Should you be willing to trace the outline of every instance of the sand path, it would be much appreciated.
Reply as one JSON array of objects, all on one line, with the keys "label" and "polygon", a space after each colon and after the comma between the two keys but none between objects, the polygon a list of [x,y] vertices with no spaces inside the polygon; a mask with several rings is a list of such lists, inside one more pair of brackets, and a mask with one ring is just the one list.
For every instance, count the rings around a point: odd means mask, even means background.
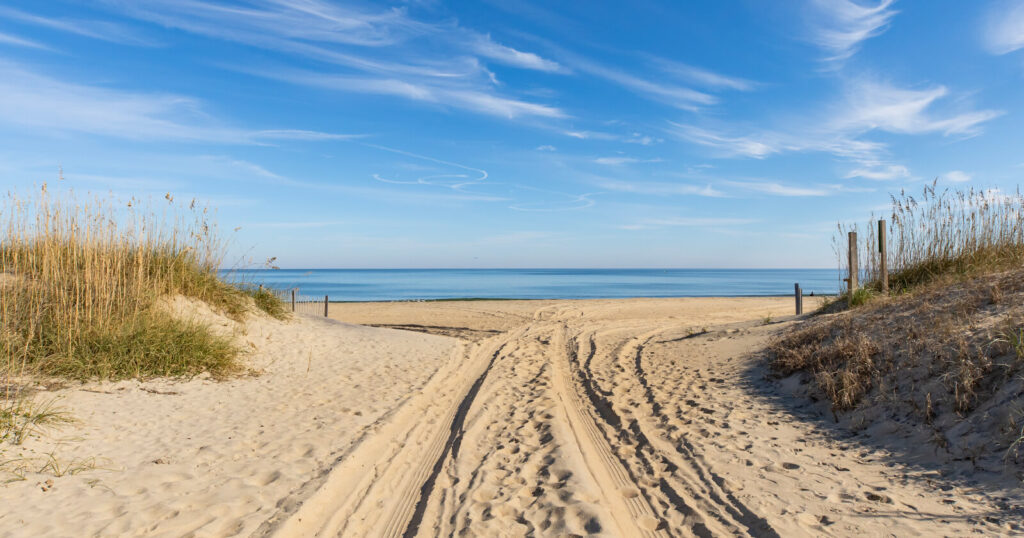
[{"label": "sand path", "polygon": [[779,407],[778,386],[768,382],[748,354],[784,324],[763,322],[766,314],[785,310],[789,303],[779,299],[572,301],[347,305],[335,310],[341,319],[465,337],[462,361],[452,361],[348,459],[340,463],[310,497],[260,530],[274,536],[515,536],[540,535],[675,536],[923,535],[1010,534],[1019,523],[990,491],[970,491],[938,481],[934,473],[896,463],[883,450],[838,440]]},{"label": "sand path", "polygon": [[[7,457],[34,462],[55,456],[65,468],[73,461],[106,462],[78,473],[31,472],[0,488],[0,536],[724,536],[852,536],[1021,535],[1024,500],[1019,483],[1000,485],[980,475],[956,478],[931,447],[908,447],[902,438],[886,439],[884,423],[855,435],[835,427],[828,412],[808,402],[793,379],[771,382],[753,352],[790,323],[791,298],[576,300],[572,301],[503,301],[332,305],[332,315],[345,323],[309,317],[283,322],[257,317],[241,327],[219,320],[254,350],[245,361],[260,374],[216,382],[207,378],[90,383],[40,391],[39,398],[56,398],[74,414],[74,423],[6,449]],[[400,331],[358,326],[351,323],[406,329]]]}]

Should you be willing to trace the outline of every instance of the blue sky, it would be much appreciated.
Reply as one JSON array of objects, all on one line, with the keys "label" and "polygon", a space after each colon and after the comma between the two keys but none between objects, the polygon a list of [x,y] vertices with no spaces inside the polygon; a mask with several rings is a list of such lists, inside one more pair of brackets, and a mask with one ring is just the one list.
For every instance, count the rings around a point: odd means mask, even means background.
[{"label": "blue sky", "polygon": [[933,181],[959,188],[1016,190],[1024,164],[1024,2],[795,0],[791,2],[560,2],[478,1],[345,2],[325,0],[103,0],[88,2],[6,0],[0,7],[0,187],[25,191],[64,172],[63,188],[149,197],[197,198],[215,207],[232,244],[231,264],[276,257],[282,267],[834,267],[831,239],[836,221],[864,221],[887,206],[889,193]]}]

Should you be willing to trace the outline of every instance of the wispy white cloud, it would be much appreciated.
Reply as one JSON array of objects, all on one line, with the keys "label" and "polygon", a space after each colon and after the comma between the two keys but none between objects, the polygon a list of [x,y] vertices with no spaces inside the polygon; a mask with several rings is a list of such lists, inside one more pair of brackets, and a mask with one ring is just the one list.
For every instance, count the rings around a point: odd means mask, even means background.
[{"label": "wispy white cloud", "polygon": [[668,84],[648,79],[574,55],[563,52],[563,56],[568,58],[567,63],[572,69],[604,79],[624,87],[638,94],[674,107],[686,110],[696,110],[703,106],[711,105],[718,102],[718,98],[713,95],[695,90],[684,86]]},{"label": "wispy white cloud", "polygon": [[0,32],[0,44],[4,44],[41,49],[50,49],[46,45],[10,34]]},{"label": "wispy white cloud", "polygon": [[674,61],[661,58],[653,58],[652,63],[664,72],[683,79],[700,86],[715,89],[729,89],[741,91],[750,91],[756,87],[756,83],[742,78],[729,76],[705,69]]},{"label": "wispy white cloud", "polygon": [[808,187],[786,185],[775,182],[767,181],[726,181],[727,184],[742,188],[748,190],[779,196],[791,197],[824,196],[830,194],[827,189]]},{"label": "wispy white cloud", "polygon": [[69,83],[30,71],[16,64],[0,61],[0,122],[60,133],[74,131],[130,139],[153,140],[202,141],[230,144],[258,144],[276,140],[301,140],[346,138],[350,136],[297,130],[253,130],[236,127],[211,119],[198,100],[181,95],[140,93]]},{"label": "wispy white cloud", "polygon": [[0,17],[32,25],[39,26],[100,40],[123,44],[145,46],[152,46],[158,44],[151,39],[137,32],[122,25],[107,21],[45,17],[9,7],[0,6]]},{"label": "wispy white cloud", "polygon": [[586,193],[578,195],[563,194],[564,199],[547,200],[538,202],[523,202],[510,205],[509,209],[522,212],[552,212],[571,211],[585,209],[594,206],[596,202],[592,199],[597,193]]},{"label": "wispy white cloud", "polygon": [[547,151],[551,152],[558,151],[556,147],[552,145],[541,145],[536,148],[539,151]]},{"label": "wispy white cloud", "polygon": [[552,118],[564,118],[568,116],[565,112],[556,107],[528,102],[499,96],[483,92],[471,90],[446,90],[441,92],[444,104],[455,107],[461,106],[471,110],[512,119],[525,116]]},{"label": "wispy white cloud", "polygon": [[873,164],[873,165],[855,169],[847,173],[844,177],[848,179],[857,177],[874,180],[889,180],[906,178],[910,177],[910,172],[908,168],[902,165],[880,164]]},{"label": "wispy white cloud", "polygon": [[[359,185],[359,181],[338,181],[336,177],[324,181],[316,181],[293,178],[255,163],[222,155],[210,155],[199,157],[199,161],[211,164],[204,172],[207,176],[246,182],[256,181],[262,183],[317,192],[341,194],[382,200],[399,203],[425,204],[438,203],[490,202],[507,202],[512,201],[509,197],[469,192],[466,187],[480,183],[487,178],[487,171],[468,166],[394,148],[363,142],[355,142],[366,147],[474,173],[468,174],[458,172],[438,173],[432,178],[428,176],[407,181],[387,179],[379,175],[365,178],[367,182],[375,180],[390,185],[381,188]],[[391,185],[419,185],[445,188],[442,192],[393,186]]]},{"label": "wispy white cloud", "polygon": [[722,150],[731,155],[761,158],[782,151],[787,148],[778,140],[774,140],[777,136],[770,133],[758,135],[727,135],[692,125],[678,123],[669,121],[672,128],[668,131],[678,138],[697,144]]},{"label": "wispy white cloud", "polygon": [[252,223],[242,226],[246,228],[285,229],[298,229],[321,228],[345,224],[345,221],[337,220],[323,220],[321,221],[283,221],[275,222],[269,221]]},{"label": "wispy white cloud", "polygon": [[566,136],[582,140],[603,140],[608,141],[617,140],[621,137],[617,135],[609,133],[597,131],[579,130],[568,130],[563,132]]},{"label": "wispy white cloud", "polygon": [[661,196],[672,195],[692,195],[708,197],[726,197],[726,194],[712,187],[710,183],[703,185],[698,185],[689,183],[646,181],[628,181],[606,178],[593,178],[592,182],[602,190]]},{"label": "wispy white cloud", "polygon": [[1024,0],[1003,0],[992,5],[988,12],[981,29],[983,44],[992,54],[1006,54],[1024,48]]},{"label": "wispy white cloud", "polygon": [[620,134],[602,131],[584,130],[565,130],[561,133],[569,137],[581,140],[587,140],[610,141],[647,146],[662,143],[664,139],[639,132],[633,131]]},{"label": "wispy white cloud", "polygon": [[226,156],[208,155],[200,157],[200,159],[221,164],[225,164],[229,166],[243,170],[247,173],[256,175],[260,177],[278,180],[285,180],[286,178],[269,170],[262,166],[251,162]]},{"label": "wispy white cloud", "polygon": [[962,171],[958,170],[952,170],[943,175],[942,178],[947,181],[959,183],[968,182],[972,180],[972,175]]},{"label": "wispy white cloud", "polygon": [[644,219],[636,223],[618,226],[622,230],[636,231],[669,227],[693,227],[708,228],[731,227],[747,225],[757,222],[755,219],[718,217],[670,217],[666,218]]},{"label": "wispy white cloud", "polygon": [[498,95],[489,88],[452,84],[447,81],[426,80],[408,81],[396,78],[385,79],[372,77],[328,74],[288,68],[259,70],[235,69],[253,75],[289,83],[348,92],[392,96],[511,119],[524,117],[563,118],[568,116],[560,108]]},{"label": "wispy white cloud", "polygon": [[935,110],[942,99],[949,96],[949,90],[942,86],[919,90],[905,89],[868,79],[849,80],[840,101],[809,116],[805,120],[775,129],[763,129],[736,126],[722,130],[669,121],[668,133],[681,140],[716,149],[726,156],[736,156],[762,159],[771,155],[789,152],[823,152],[860,163],[858,170],[864,176],[899,173],[898,168],[870,170],[884,161],[885,143],[865,139],[866,135],[875,131],[911,135],[939,133],[945,136],[973,136],[981,131],[982,124],[1001,115],[1001,111],[988,109],[972,110],[961,101],[957,110]]},{"label": "wispy white cloud", "polygon": [[644,134],[637,132],[633,132],[622,140],[627,143],[636,144],[647,146],[654,144],[663,142],[663,139]]},{"label": "wispy white cloud", "polygon": [[317,42],[375,47],[387,46],[415,36],[438,31],[436,27],[410,19],[404,9],[392,8],[373,10],[362,10],[318,0],[283,1],[279,0],[256,0],[245,5],[222,2],[203,2],[195,0],[135,0],[127,3],[114,0],[106,0],[123,14],[166,26],[213,37],[273,48],[286,48],[290,44]]},{"label": "wispy white cloud", "polygon": [[593,163],[609,166],[617,166],[626,164],[649,163],[661,162],[661,159],[642,159],[624,156],[613,156],[609,157],[602,157],[594,159]]},{"label": "wispy white cloud", "polygon": [[875,192],[879,189],[873,187],[859,186],[854,186],[842,184],[820,184],[819,187],[825,188],[835,192],[845,192],[858,193]]},{"label": "wispy white cloud", "polygon": [[511,66],[549,72],[557,72],[564,69],[557,62],[543,58],[534,53],[522,51],[494,42],[489,35],[480,36],[473,42],[472,50],[479,55]]},{"label": "wispy white cloud", "polygon": [[744,157],[762,159],[772,155],[790,152],[823,152],[858,161],[877,160],[879,154],[886,147],[881,143],[859,139],[853,135],[835,130],[825,130],[819,126],[809,127],[805,129],[795,128],[791,131],[756,130],[744,129],[747,134],[732,134],[681,123],[669,122],[670,126],[666,132],[678,139],[715,149],[724,157]]},{"label": "wispy white cloud", "polygon": [[244,6],[219,2],[198,2],[190,0],[140,0],[123,7],[123,11],[130,16],[213,38],[237,42],[294,56],[313,59],[338,66],[343,72],[329,73],[319,70],[226,67],[251,74],[289,82],[349,92],[391,96],[511,119],[524,118],[562,118],[568,115],[559,108],[496,93],[495,76],[479,59],[483,59],[514,67],[559,73],[564,69],[555,61],[498,43],[488,35],[480,34],[451,22],[427,23],[413,19],[404,8],[359,8],[314,0],[287,2],[279,0],[256,0]]},{"label": "wispy white cloud", "polygon": [[340,134],[306,130],[288,129],[272,129],[270,130],[261,130],[251,131],[249,135],[253,140],[286,140],[309,141],[328,141],[351,140],[365,137],[367,135],[357,134]]},{"label": "wispy white cloud", "polygon": [[122,176],[114,176],[106,174],[82,173],[77,170],[64,170],[63,175],[68,186],[77,187],[98,187],[104,190],[114,189],[135,192],[176,192],[182,190],[182,182],[148,177],[140,175]]},{"label": "wispy white cloud", "polygon": [[943,114],[937,117],[928,112],[936,102],[949,94],[948,88],[941,86],[919,90],[898,88],[890,84],[864,80],[859,80],[848,86],[844,108],[832,121],[835,129],[865,132],[875,130],[906,134],[917,134],[940,132],[946,135],[958,134],[965,135],[977,134],[980,124],[999,116],[1002,112],[994,110],[982,110]]},{"label": "wispy white cloud", "polygon": [[842,61],[854,55],[862,42],[884,32],[897,12],[890,8],[895,0],[880,0],[876,3],[866,3],[854,0],[808,0],[806,12],[810,40],[825,50],[828,55],[825,59],[829,61]]}]

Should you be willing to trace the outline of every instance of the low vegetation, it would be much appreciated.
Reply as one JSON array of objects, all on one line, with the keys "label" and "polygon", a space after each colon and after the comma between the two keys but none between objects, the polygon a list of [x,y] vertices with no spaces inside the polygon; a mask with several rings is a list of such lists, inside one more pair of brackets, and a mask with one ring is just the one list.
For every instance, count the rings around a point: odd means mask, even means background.
[{"label": "low vegetation", "polygon": [[51,195],[44,186],[34,197],[22,200],[10,194],[0,212],[0,317],[0,350],[6,360],[0,365],[4,379],[36,373],[79,379],[193,375],[204,371],[223,376],[236,370],[237,349],[229,337],[215,333],[201,323],[175,318],[164,305],[167,298],[179,295],[202,301],[231,318],[241,319],[254,303],[275,316],[284,310],[269,292],[246,290],[223,281],[218,273],[224,250],[208,209],[177,205],[169,194],[156,208],[137,200],[93,199],[81,203],[71,194]]},{"label": "low vegetation", "polygon": [[57,408],[53,400],[38,403],[28,398],[21,397],[0,400],[0,443],[21,444],[27,436],[47,426],[68,422],[70,418],[66,411]]},{"label": "low vegetation", "polygon": [[[1015,456],[1024,427],[1024,216],[1024,199],[1019,194],[1005,195],[989,191],[937,192],[931,184],[920,201],[905,194],[893,198],[893,211],[889,229],[890,296],[880,295],[878,253],[864,252],[859,256],[867,262],[867,285],[777,338],[769,348],[771,364],[780,376],[799,374],[809,377],[816,394],[826,397],[835,413],[869,408],[934,429],[936,443],[972,461],[980,455],[1000,450]],[[968,442],[963,431],[989,432]],[[874,235],[869,232],[867,245],[876,246]]]},{"label": "low vegetation", "polygon": [[240,285],[240,289],[253,299],[255,306],[269,315],[277,319],[286,319],[288,316],[288,311],[285,306],[279,295],[272,290],[262,286]]},{"label": "low vegetation", "polygon": [[[1004,193],[997,190],[938,190],[935,182],[925,187],[918,198],[903,191],[891,197],[891,208],[886,230],[888,250],[887,255],[889,290],[893,293],[901,293],[938,279],[948,281],[990,273],[1024,266],[1024,197],[1020,192]],[[881,260],[878,243],[876,219],[872,218],[866,227],[840,225],[834,241],[841,267],[846,267],[846,232],[855,231],[861,240],[858,256],[863,266],[864,288],[880,292]]]}]

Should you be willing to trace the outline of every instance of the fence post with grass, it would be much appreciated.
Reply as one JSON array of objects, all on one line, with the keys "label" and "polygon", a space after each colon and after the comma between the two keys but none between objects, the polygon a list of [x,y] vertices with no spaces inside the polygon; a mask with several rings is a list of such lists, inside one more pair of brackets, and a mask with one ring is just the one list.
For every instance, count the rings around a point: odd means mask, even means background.
[{"label": "fence post with grass", "polygon": [[[921,196],[914,196],[902,191],[891,196],[892,205],[891,218],[886,215],[872,216],[865,227],[839,224],[832,242],[839,260],[840,271],[849,269],[843,280],[847,285],[846,293],[859,292],[861,287],[886,295],[907,290],[946,275],[976,275],[1024,266],[1024,192],[996,192],[986,189],[953,190],[937,188],[937,182],[924,186]],[[858,233],[864,236],[865,242],[857,246],[856,239]],[[849,245],[843,245],[844,236],[848,237]]]},{"label": "fence post with grass", "polygon": [[851,296],[858,289],[858,262],[857,239],[857,232],[853,231],[848,232],[848,280],[848,291]]},{"label": "fence post with grass", "polygon": [[799,283],[795,283],[795,305],[796,315],[801,315],[803,312],[803,301],[802,290]]},{"label": "fence post with grass", "polygon": [[328,306],[329,302],[328,301],[328,295],[324,295],[324,317],[328,317]]},{"label": "fence post with grass", "polygon": [[296,311],[296,288],[292,288],[291,291],[291,309],[293,313]]},{"label": "fence post with grass", "polygon": [[879,270],[880,290],[883,295],[888,295],[888,281],[887,258],[886,231],[886,222],[883,218],[878,221],[878,237],[879,259]]}]

